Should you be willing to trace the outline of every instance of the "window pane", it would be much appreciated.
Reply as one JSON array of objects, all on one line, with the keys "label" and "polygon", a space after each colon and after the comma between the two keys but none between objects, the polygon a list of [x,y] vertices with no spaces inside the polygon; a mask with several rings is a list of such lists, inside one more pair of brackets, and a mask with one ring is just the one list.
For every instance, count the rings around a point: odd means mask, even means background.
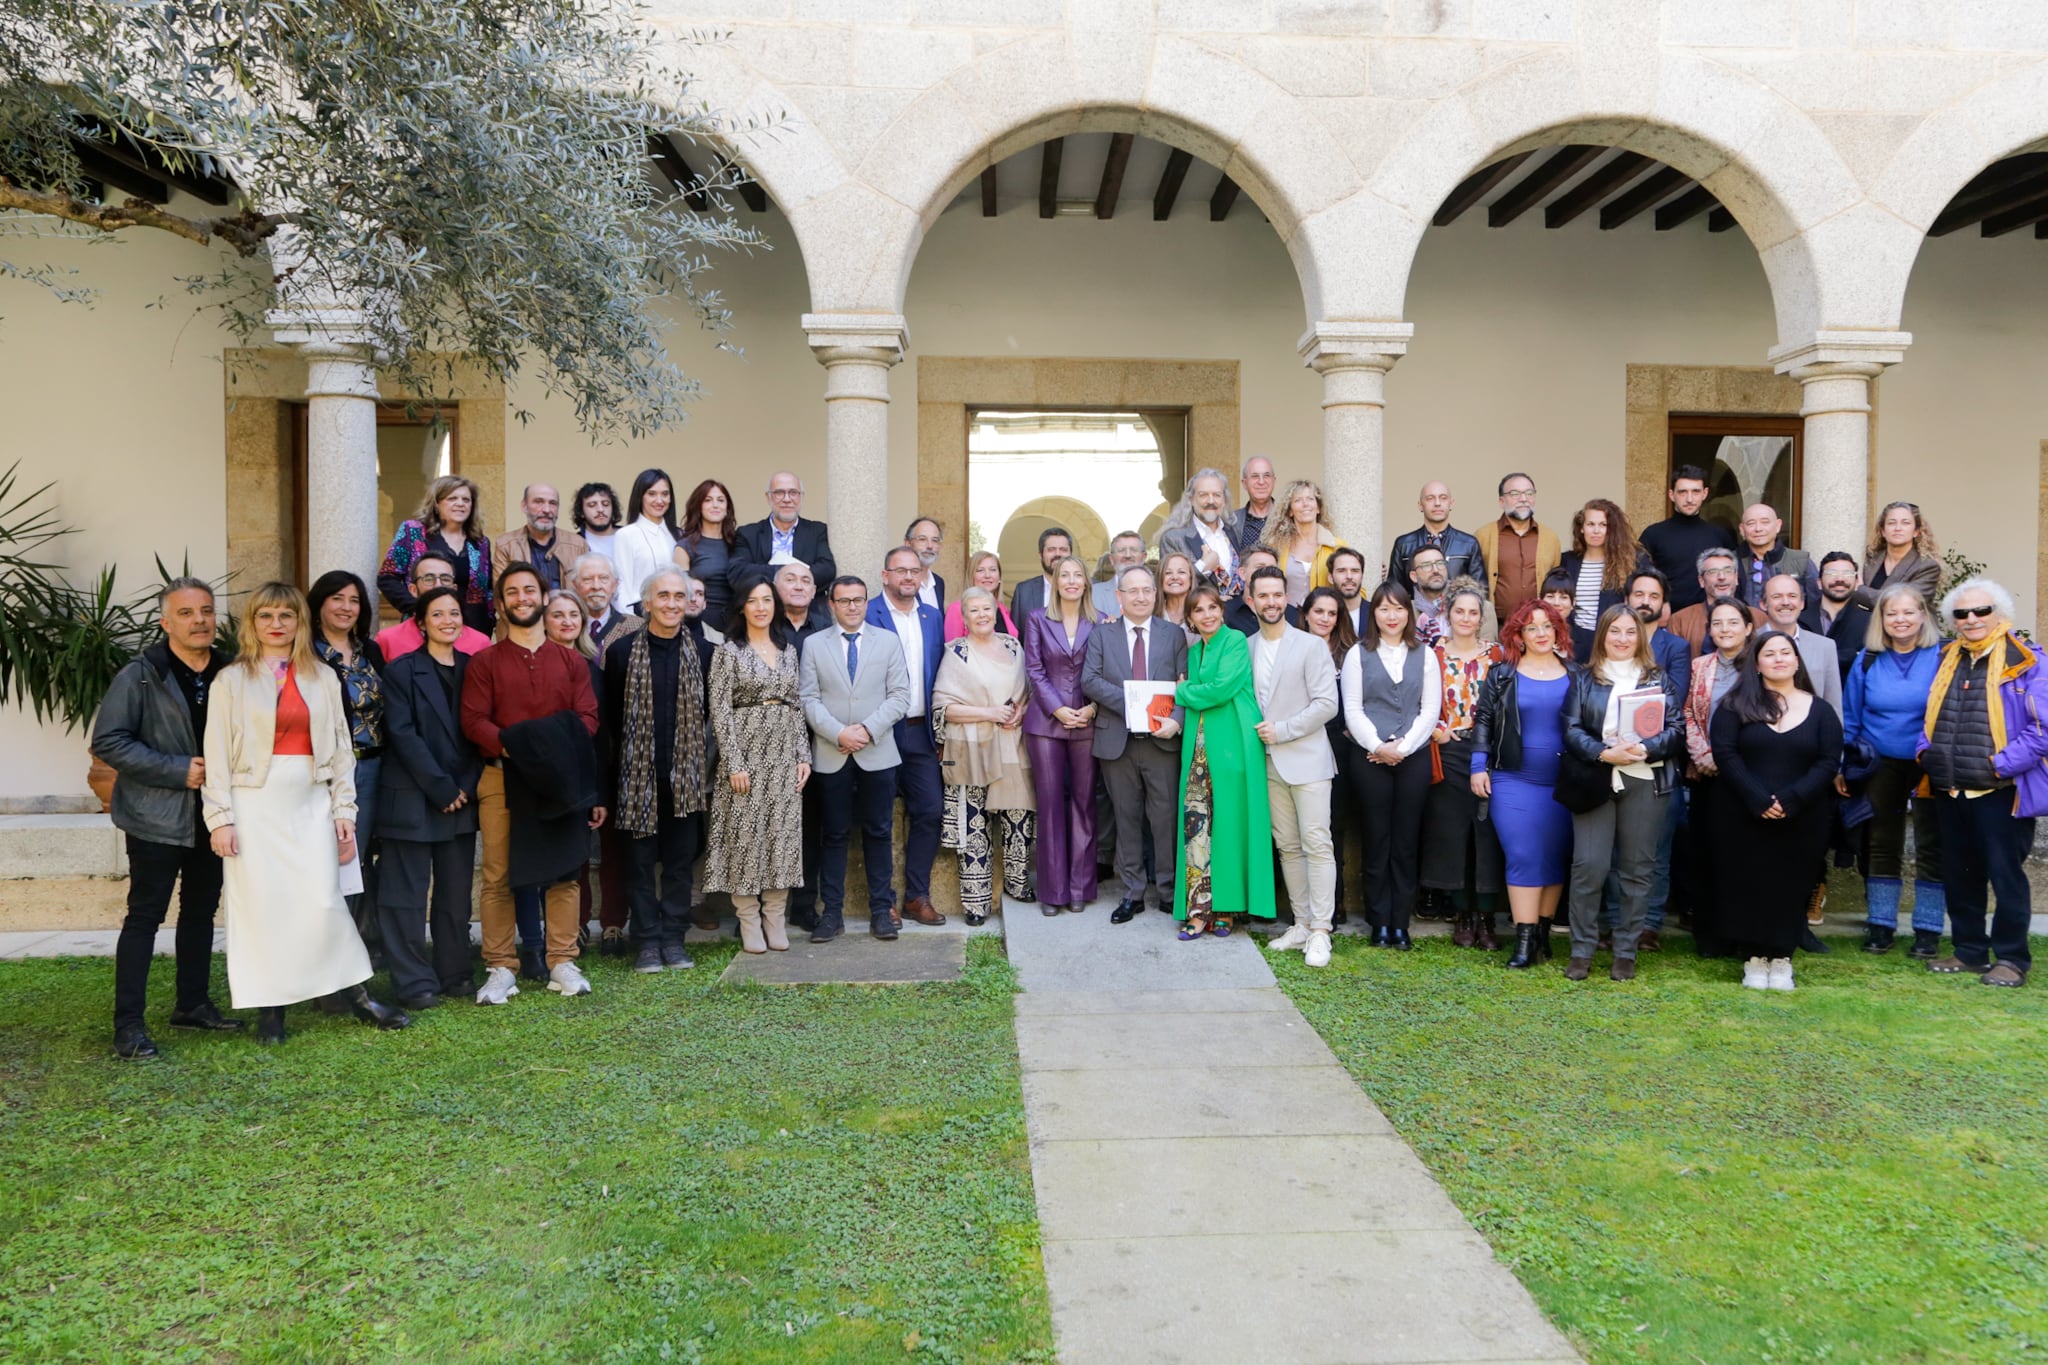
[{"label": "window pane", "polygon": [[1735,435],[1695,432],[1672,435],[1673,467],[1694,464],[1709,471],[1709,497],[1701,516],[1736,532],[1744,508],[1759,502],[1769,505],[1785,522],[1788,534],[1797,523],[1793,477],[1793,438],[1783,435]]}]

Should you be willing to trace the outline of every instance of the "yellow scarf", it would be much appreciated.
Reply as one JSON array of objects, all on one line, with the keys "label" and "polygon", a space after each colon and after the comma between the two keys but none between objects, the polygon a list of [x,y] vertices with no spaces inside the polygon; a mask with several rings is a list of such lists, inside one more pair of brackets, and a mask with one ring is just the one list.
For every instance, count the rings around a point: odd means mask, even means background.
[{"label": "yellow scarf", "polygon": [[[1990,655],[1986,676],[1991,695],[1986,706],[1995,753],[2003,751],[2007,744],[2006,719],[1998,690],[2003,683],[2034,665],[2035,657],[2025,644],[2004,631],[1977,649],[1972,651],[1962,640],[1953,641],[1945,650],[1928,700],[1924,718],[1924,733],[1931,742],[1936,721],[1957,668],[1966,652],[1975,657]],[[2017,655],[2008,669],[2008,650]]]}]

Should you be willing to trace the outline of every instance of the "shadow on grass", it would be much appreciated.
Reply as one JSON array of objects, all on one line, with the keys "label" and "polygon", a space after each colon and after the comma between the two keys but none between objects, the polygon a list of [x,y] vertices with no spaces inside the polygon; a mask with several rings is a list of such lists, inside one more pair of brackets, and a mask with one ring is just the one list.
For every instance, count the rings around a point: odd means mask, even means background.
[{"label": "shadow on grass", "polygon": [[[285,1047],[260,1051],[247,1037],[159,1031],[165,1061],[126,1065],[108,1056],[111,962],[73,959],[0,965],[0,1358],[28,1360],[454,1360],[531,1356],[593,1361],[841,1361],[905,1356],[951,1361],[1050,1360],[1050,1336],[1011,1020],[1013,980],[999,942],[975,941],[962,982],[879,988],[718,986],[731,946],[704,947],[694,971],[641,978],[605,959],[589,965],[596,993],[570,1001],[531,989],[501,1010],[449,1003],[393,1035],[294,1008]],[[168,1007],[168,963],[155,972],[157,1022]]]}]

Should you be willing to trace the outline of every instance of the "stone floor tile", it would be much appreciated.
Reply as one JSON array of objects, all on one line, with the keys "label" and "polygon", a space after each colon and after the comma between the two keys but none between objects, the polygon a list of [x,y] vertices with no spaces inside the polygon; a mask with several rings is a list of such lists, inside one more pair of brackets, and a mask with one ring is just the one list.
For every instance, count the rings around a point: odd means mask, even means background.
[{"label": "stone floor tile", "polygon": [[1136,1069],[1152,1066],[1173,1067],[1195,1062],[1213,1066],[1333,1066],[1335,1057],[1298,1012],[1282,1013],[1152,1015],[1123,1018],[1111,1023],[1099,1016],[1069,1015],[1017,1018],[1016,1023],[1020,1057],[1025,1070]]},{"label": "stone floor tile", "polygon": [[1392,1128],[1347,1072],[1335,1066],[1257,1066],[1094,1070],[1028,1071],[1023,1080],[1031,1132],[1046,1141],[1237,1136],[1284,1137],[1322,1133],[1391,1134]]},{"label": "stone floor tile", "polygon": [[792,935],[790,950],[756,955],[737,953],[720,979],[727,982],[750,980],[770,984],[877,984],[960,980],[964,969],[966,934],[934,932],[926,935],[905,935],[891,942],[852,934],[825,944],[811,944],[805,934]]},{"label": "stone floor tile", "polygon": [[1242,932],[1224,940],[1211,937],[1187,943],[1178,942],[1176,923],[1170,916],[1151,910],[1122,926],[1108,923],[1115,901],[1098,901],[1084,913],[1045,918],[1034,906],[1009,905],[1005,929],[1010,956],[1024,990],[1099,991],[1271,988],[1275,981],[1251,935]]},{"label": "stone floor tile", "polygon": [[1015,997],[1018,1015],[1095,1014],[1149,1014],[1179,1012],[1222,1013],[1247,1012],[1286,1012],[1295,1008],[1278,988],[1210,989],[1206,990],[1142,990],[1120,991],[1056,990],[1026,992]]}]

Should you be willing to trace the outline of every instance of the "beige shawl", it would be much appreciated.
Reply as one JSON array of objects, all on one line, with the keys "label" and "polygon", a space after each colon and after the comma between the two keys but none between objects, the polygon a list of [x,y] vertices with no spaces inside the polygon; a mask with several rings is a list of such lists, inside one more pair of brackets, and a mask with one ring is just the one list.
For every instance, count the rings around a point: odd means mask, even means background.
[{"label": "beige shawl", "polygon": [[932,720],[945,749],[942,778],[947,785],[988,787],[987,809],[1035,809],[1032,783],[1020,728],[1004,729],[992,721],[949,722],[944,712],[952,705],[991,709],[1013,701],[1021,704],[1028,691],[1021,644],[1015,637],[999,634],[993,637],[1005,655],[1001,661],[991,659],[972,646],[971,636],[946,642],[931,699]]}]

